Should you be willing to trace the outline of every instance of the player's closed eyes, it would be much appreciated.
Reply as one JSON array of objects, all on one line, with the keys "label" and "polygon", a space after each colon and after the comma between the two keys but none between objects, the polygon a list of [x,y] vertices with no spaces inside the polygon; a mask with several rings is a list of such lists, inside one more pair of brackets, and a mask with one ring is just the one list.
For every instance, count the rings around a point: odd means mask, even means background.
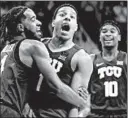
[{"label": "player's closed eyes", "polygon": [[114,30],[109,31],[112,33],[113,33],[117,32]]},{"label": "player's closed eyes", "polygon": [[[109,30],[103,30],[100,32],[105,33],[109,32]],[[111,31],[110,29],[110,33],[115,33],[116,31],[112,29]]]},{"label": "player's closed eyes", "polygon": [[36,17],[32,17],[31,20],[33,22],[37,21],[36,20]]}]

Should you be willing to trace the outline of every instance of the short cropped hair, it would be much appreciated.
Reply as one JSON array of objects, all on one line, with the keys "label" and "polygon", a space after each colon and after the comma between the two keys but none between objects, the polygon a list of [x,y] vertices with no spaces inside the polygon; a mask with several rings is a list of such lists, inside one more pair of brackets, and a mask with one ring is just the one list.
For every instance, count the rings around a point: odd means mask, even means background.
[{"label": "short cropped hair", "polygon": [[66,4],[63,4],[56,8],[53,15],[52,19],[53,21],[56,17],[56,13],[57,14],[59,9],[63,7],[70,7],[74,9],[77,15],[77,21],[78,19],[78,12],[76,8],[71,4],[70,4],[64,3]]}]

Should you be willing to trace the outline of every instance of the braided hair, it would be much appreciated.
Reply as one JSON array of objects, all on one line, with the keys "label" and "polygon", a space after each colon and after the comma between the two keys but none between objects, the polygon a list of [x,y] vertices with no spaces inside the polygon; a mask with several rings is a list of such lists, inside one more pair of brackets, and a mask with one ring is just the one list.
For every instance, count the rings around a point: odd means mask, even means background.
[{"label": "braided hair", "polygon": [[21,18],[26,18],[24,14],[23,16],[23,14],[27,8],[28,7],[22,6],[17,6],[19,7],[14,7],[7,12],[7,13],[2,16],[0,24],[0,37],[1,43],[6,43],[4,42],[9,41],[9,43],[16,34],[17,34],[17,29],[16,31],[17,24],[21,22]]}]

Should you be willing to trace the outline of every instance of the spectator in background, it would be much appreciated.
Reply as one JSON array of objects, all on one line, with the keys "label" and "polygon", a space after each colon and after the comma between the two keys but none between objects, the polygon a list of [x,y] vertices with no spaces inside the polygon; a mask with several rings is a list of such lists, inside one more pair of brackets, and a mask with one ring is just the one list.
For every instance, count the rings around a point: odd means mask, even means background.
[{"label": "spectator in background", "polygon": [[86,31],[83,26],[80,22],[78,22],[79,26],[77,31],[74,36],[74,40],[73,41],[85,50],[87,53],[92,54],[92,53],[95,54],[99,52],[98,46],[94,43],[89,35]]},{"label": "spectator in background", "polygon": [[101,21],[101,17],[100,8],[103,8],[101,7],[100,6],[101,2],[100,1],[96,2],[98,1],[82,1],[81,4],[81,9],[82,7],[80,14],[80,20],[84,28],[87,32],[93,41],[97,44],[98,44],[98,34],[97,30]]},{"label": "spectator in background", "polygon": [[120,49],[126,52],[127,50],[127,42],[126,44],[127,38],[127,1],[111,1],[109,2],[105,1],[104,4],[104,9],[102,11],[102,22],[104,22],[106,20],[114,20],[118,22],[118,23],[121,27],[121,35],[122,33],[121,38],[122,40],[119,45],[119,49]]},{"label": "spectator in background", "polygon": [[[100,48],[100,42],[98,41],[98,37],[99,37],[97,32],[99,28],[99,24],[105,20],[117,20],[121,26],[122,30],[122,41],[119,45],[119,48],[123,50],[124,51],[126,51],[127,31],[126,19],[127,13],[127,1],[86,1],[69,1],[66,3],[72,3],[77,8],[80,18],[80,23],[84,29],[87,34],[88,34],[92,41],[98,45]],[[50,25],[51,19],[48,18],[53,15],[53,12],[55,8],[61,4],[65,3],[65,1],[36,1],[38,2],[30,1],[18,1],[13,2],[9,1],[1,1],[1,16],[5,11],[6,13],[6,9],[9,9],[14,6],[20,5],[24,5],[28,6],[34,10],[37,16],[37,17],[42,23],[45,22],[42,28],[45,37],[53,36],[52,35],[52,29]],[[80,36],[82,34],[78,31],[79,32],[77,37],[76,36],[78,44],[82,45],[86,43],[83,41],[87,40],[83,38],[78,39],[78,36]],[[82,37],[84,37],[83,35]]]},{"label": "spectator in background", "polygon": [[122,33],[121,31],[122,35],[122,40],[119,46],[120,49],[126,52],[127,51],[126,46],[127,48],[127,2],[125,1],[120,1],[119,4],[118,4],[114,6],[113,7],[114,18],[120,25],[122,29]]}]

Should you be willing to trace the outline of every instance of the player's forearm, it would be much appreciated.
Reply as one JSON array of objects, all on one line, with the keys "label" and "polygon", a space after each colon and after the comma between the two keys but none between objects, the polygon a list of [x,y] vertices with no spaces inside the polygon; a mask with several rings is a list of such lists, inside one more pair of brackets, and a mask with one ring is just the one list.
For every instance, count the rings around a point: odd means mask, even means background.
[{"label": "player's forearm", "polygon": [[86,101],[82,98],[68,86],[64,84],[63,85],[62,83],[61,88],[59,88],[59,92],[57,94],[58,97],[71,104],[77,107],[84,108],[84,107],[86,103]]}]

